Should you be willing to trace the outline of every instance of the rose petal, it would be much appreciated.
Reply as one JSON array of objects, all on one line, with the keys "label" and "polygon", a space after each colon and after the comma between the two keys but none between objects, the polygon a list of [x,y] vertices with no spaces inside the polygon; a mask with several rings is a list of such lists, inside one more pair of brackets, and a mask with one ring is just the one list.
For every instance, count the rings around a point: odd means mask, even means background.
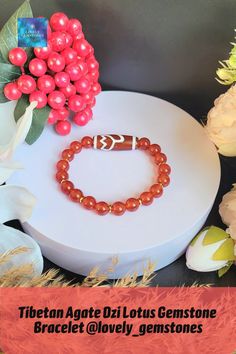
[{"label": "rose petal", "polygon": [[0,223],[3,223],[7,221],[15,219],[19,219],[21,222],[25,222],[31,215],[34,206],[36,201],[35,197],[26,189],[22,187],[18,186],[10,185],[0,186]]},{"label": "rose petal", "polygon": [[31,237],[20,231],[4,225],[0,224],[0,255],[10,250],[20,247],[27,247],[28,251],[23,253],[17,254],[11,257],[9,261],[0,264],[0,275],[1,275],[8,270],[13,267],[18,267],[25,264],[32,264],[33,266],[34,274],[28,274],[32,277],[36,275],[41,275],[43,268],[43,260],[42,256],[41,251],[38,245]]}]

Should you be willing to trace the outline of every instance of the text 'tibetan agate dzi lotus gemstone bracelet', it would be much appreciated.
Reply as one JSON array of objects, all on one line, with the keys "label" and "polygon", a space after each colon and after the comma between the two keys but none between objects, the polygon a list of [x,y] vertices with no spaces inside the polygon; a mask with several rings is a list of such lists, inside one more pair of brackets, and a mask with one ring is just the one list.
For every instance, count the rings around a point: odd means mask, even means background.
[{"label": "text 'tibetan agate dzi lotus gemstone bracelet'", "polygon": [[[74,141],[71,143],[69,148],[64,150],[61,155],[61,160],[58,161],[56,166],[57,168],[56,179],[60,185],[62,192],[69,196],[70,200],[76,203],[80,203],[85,209],[94,211],[99,215],[105,215],[109,213],[117,216],[121,216],[127,211],[135,211],[142,205],[147,206],[151,204],[155,198],[159,198],[163,193],[163,188],[169,185],[170,181],[169,174],[170,176],[171,169],[167,163],[167,158],[165,154],[161,152],[161,147],[157,144],[151,144],[149,139],[145,137],[139,138],[133,136],[112,134],[110,135],[100,135],[92,137],[86,136],[81,139],[81,141]],[[69,179],[68,171],[70,166],[69,164],[74,158],[75,154],[80,153],[83,148],[92,148],[104,151],[119,150],[143,150],[150,154],[153,158],[155,163],[158,167],[158,175],[155,183],[150,187],[149,191],[145,191],[137,197],[131,197],[124,202],[118,201],[111,204],[104,201],[97,202],[93,196],[84,196],[83,192],[79,189],[75,188],[73,183]]]}]

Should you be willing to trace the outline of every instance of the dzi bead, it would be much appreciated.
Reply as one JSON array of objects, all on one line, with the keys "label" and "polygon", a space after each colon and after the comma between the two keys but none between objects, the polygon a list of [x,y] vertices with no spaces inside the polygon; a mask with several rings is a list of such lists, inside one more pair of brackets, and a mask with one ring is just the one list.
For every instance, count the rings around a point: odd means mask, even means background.
[{"label": "dzi bead", "polygon": [[93,145],[94,149],[109,151],[112,150],[134,150],[137,148],[137,144],[138,140],[137,138],[133,136],[121,135],[115,135],[111,134],[113,135],[99,135],[94,137],[93,140]]}]

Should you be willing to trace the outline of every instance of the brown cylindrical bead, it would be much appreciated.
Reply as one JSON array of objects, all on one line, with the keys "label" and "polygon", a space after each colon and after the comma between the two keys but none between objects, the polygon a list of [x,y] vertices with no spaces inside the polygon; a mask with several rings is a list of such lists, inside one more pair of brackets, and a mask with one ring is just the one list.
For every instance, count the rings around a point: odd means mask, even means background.
[{"label": "brown cylindrical bead", "polygon": [[132,150],[136,149],[137,143],[137,138],[133,136],[121,135],[115,135],[111,134],[113,135],[99,135],[94,137],[93,139],[94,143],[93,145],[94,149],[102,150],[106,151],[115,150]]}]

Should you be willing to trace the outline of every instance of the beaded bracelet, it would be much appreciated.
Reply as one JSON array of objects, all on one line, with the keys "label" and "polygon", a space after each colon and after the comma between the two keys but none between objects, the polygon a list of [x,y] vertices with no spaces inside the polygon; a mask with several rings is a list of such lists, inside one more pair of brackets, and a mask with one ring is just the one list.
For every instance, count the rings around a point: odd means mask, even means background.
[{"label": "beaded bracelet", "polygon": [[[159,145],[150,143],[149,139],[144,137],[139,139],[133,136],[121,135],[99,135],[92,138],[88,136],[83,137],[81,141],[74,141],[71,143],[69,148],[64,150],[61,155],[62,159],[58,161],[57,166],[56,180],[60,183],[61,189],[73,202],[79,203],[86,209],[95,211],[99,215],[105,215],[109,213],[119,216],[124,214],[126,210],[131,212],[137,210],[141,204],[145,206],[152,204],[154,198],[159,198],[163,193],[163,187],[169,186],[170,180],[169,175],[171,171],[170,166],[166,163],[167,159],[166,155],[162,153]],[[73,160],[75,154],[80,153],[83,148],[92,148],[105,151],[118,150],[133,150],[138,149],[146,151],[154,158],[154,162],[158,165],[158,173],[157,182],[150,187],[149,191],[146,191],[140,194],[139,198],[130,198],[123,202],[118,201],[113,203],[111,205],[104,201],[96,202],[95,198],[91,196],[84,196],[82,191],[74,187],[74,185],[69,179],[68,171],[69,169],[69,162]]]}]

